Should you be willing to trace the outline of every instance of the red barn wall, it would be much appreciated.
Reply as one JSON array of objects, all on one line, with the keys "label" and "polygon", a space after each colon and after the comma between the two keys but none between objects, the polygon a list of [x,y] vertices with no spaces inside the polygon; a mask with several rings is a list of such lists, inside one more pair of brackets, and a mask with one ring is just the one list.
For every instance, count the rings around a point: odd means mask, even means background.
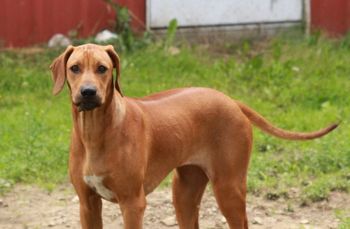
[{"label": "red barn wall", "polygon": [[340,36],[345,34],[350,31],[350,0],[311,0],[311,25],[313,30],[321,30],[326,31],[329,35],[334,36]]},{"label": "red barn wall", "polygon": [[[0,15],[0,46],[13,47],[19,47],[46,42],[53,34],[58,33],[66,34],[71,30],[76,29],[80,37],[86,37],[92,35],[105,28],[112,28],[115,18],[113,9],[102,0],[5,0],[1,0]],[[311,0],[311,25],[313,29],[319,29],[327,31],[330,35],[335,36],[343,35],[350,31],[350,0]],[[132,26],[136,31],[145,30],[146,12],[146,0],[114,0],[122,5],[128,7],[131,12],[133,17]]]},{"label": "red barn wall", "polygon": [[[111,7],[102,0],[15,0],[2,0],[0,10],[0,41],[2,46],[11,47],[21,47],[48,41],[53,34],[60,33],[66,34],[71,30],[76,29],[80,37],[86,37],[94,34],[103,29],[112,27],[115,19],[115,13]],[[128,7],[137,20],[132,20],[132,26],[136,31],[142,29],[145,22],[145,0],[119,0],[120,4]]]}]

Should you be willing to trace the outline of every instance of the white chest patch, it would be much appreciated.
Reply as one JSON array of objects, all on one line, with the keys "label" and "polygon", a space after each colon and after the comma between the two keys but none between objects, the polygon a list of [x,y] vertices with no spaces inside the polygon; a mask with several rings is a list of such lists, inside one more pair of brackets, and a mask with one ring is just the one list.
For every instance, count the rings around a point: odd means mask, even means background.
[{"label": "white chest patch", "polygon": [[107,200],[112,200],[114,196],[113,192],[105,187],[103,184],[103,177],[101,176],[97,176],[93,175],[91,176],[84,176],[84,181],[87,185],[93,189],[102,197]]}]

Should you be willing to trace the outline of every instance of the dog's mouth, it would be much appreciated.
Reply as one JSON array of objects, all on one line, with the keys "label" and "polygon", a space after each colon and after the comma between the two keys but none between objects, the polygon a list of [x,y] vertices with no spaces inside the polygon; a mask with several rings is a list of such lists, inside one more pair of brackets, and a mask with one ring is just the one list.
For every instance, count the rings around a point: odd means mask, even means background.
[{"label": "dog's mouth", "polygon": [[100,106],[101,106],[101,102],[99,100],[95,99],[84,99],[75,104],[77,107],[79,112],[84,111],[90,111]]}]

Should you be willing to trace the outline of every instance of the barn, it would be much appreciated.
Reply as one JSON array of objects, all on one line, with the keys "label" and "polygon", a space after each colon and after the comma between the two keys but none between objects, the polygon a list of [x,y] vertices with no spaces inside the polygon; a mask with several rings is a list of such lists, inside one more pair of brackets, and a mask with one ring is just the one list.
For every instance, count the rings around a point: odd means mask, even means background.
[{"label": "barn", "polygon": [[[214,34],[220,36],[231,33],[237,37],[263,35],[268,35],[282,28],[307,24],[306,28],[323,29],[333,36],[343,35],[350,29],[350,2],[346,0],[259,0],[204,0],[188,0],[184,1],[178,0],[116,0],[117,3],[128,8],[132,16],[132,27],[137,32],[146,30],[165,31],[170,20],[176,18],[178,22],[179,29],[182,33],[190,35],[203,34],[207,35]],[[62,33],[68,35],[73,32],[81,37],[86,37],[92,35],[105,28],[112,28],[115,21],[115,12],[107,0],[52,0],[48,1],[44,0],[2,0],[2,5],[0,9],[1,18],[0,23],[0,47],[21,47],[46,42],[54,33]]]}]

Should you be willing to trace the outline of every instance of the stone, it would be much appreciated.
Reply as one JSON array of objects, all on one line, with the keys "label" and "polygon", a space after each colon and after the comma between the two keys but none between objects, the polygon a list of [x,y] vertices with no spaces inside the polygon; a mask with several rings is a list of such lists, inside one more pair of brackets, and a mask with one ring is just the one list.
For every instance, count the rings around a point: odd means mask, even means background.
[{"label": "stone", "polygon": [[176,47],[172,46],[170,47],[169,47],[168,51],[170,55],[174,56],[180,53],[180,49]]},{"label": "stone", "polygon": [[166,226],[170,226],[168,227],[172,226],[176,226],[177,224],[175,216],[172,216],[168,217],[162,220],[161,223],[165,225]]},{"label": "stone", "polygon": [[78,196],[75,196],[70,200],[74,203],[78,203],[79,201],[79,200]]},{"label": "stone", "polygon": [[8,204],[6,203],[1,199],[0,200],[0,207],[8,207]]},{"label": "stone", "polygon": [[302,224],[309,224],[309,220],[305,219],[303,219],[299,222]]},{"label": "stone", "polygon": [[62,34],[58,33],[58,34],[53,35],[49,41],[48,42],[48,46],[49,48],[66,47],[72,44],[72,42],[69,38]]},{"label": "stone", "polygon": [[263,222],[262,218],[258,217],[254,217],[252,223],[255,224],[262,225],[263,223]]},{"label": "stone", "polygon": [[95,40],[96,42],[101,43],[107,42],[112,39],[117,39],[118,37],[118,35],[108,30],[104,30],[100,32],[96,35]]}]

